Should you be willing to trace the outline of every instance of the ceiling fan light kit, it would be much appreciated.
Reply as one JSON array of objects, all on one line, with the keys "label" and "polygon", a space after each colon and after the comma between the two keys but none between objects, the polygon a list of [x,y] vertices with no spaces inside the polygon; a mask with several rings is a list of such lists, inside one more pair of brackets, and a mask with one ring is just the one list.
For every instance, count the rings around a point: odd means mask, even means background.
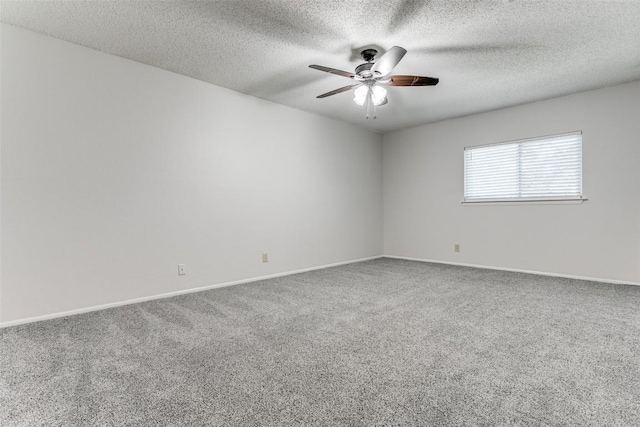
[{"label": "ceiling fan light kit", "polygon": [[394,46],[375,62],[378,53],[376,49],[365,49],[361,52],[361,56],[366,62],[358,66],[353,73],[318,65],[310,65],[309,67],[321,71],[349,78],[358,82],[317,96],[317,98],[323,98],[347,91],[355,88],[353,101],[358,105],[366,107],[366,118],[368,119],[372,109],[374,120],[376,116],[376,107],[387,104],[387,90],[379,85],[400,86],[432,86],[440,82],[438,78],[407,75],[400,75],[388,76],[408,51],[398,46]]},{"label": "ceiling fan light kit", "polygon": [[386,100],[387,90],[380,86],[375,85],[371,87],[364,85],[362,85],[355,89],[354,94],[354,102],[362,107],[367,100],[367,98],[370,94],[371,100],[375,106],[384,105]]}]

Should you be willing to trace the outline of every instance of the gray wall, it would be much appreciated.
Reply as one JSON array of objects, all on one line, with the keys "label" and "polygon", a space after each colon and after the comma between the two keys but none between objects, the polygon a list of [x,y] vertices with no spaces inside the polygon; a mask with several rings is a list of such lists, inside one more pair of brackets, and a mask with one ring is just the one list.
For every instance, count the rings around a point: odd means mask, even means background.
[{"label": "gray wall", "polygon": [[[0,321],[14,322],[130,300],[381,255],[386,255],[640,283],[640,82],[565,97],[390,133],[383,137],[345,123],[310,114],[2,24],[1,91]],[[462,205],[463,147],[570,131],[583,130],[584,189],[589,201],[581,205]],[[177,277],[177,263],[187,264],[187,276]],[[261,252],[269,252],[270,263],[261,263]],[[453,243],[460,243],[463,251],[454,254]]]},{"label": "gray wall", "polygon": [[[403,130],[384,135],[384,243],[387,255],[605,279],[640,283],[640,82],[627,84]],[[580,205],[561,204],[462,205],[463,191],[463,147],[534,137],[578,130],[583,131],[583,189],[588,201]],[[461,253],[454,253],[454,243],[461,244]]]},{"label": "gray wall", "polygon": [[[1,320],[7,322],[183,290],[373,256],[382,255],[382,136],[345,123],[302,112],[151,67],[2,24],[1,235],[2,265],[0,295]],[[177,276],[177,263],[187,264],[187,276]],[[270,263],[261,263],[261,252],[269,252]]]}]

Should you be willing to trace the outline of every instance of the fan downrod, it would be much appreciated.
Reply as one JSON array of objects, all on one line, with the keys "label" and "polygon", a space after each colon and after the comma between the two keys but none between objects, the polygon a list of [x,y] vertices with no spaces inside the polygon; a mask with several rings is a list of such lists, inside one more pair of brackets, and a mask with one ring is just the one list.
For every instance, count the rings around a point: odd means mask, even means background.
[{"label": "fan downrod", "polygon": [[367,62],[372,62],[375,58],[379,52],[375,49],[366,49],[361,52],[361,54],[362,58]]}]

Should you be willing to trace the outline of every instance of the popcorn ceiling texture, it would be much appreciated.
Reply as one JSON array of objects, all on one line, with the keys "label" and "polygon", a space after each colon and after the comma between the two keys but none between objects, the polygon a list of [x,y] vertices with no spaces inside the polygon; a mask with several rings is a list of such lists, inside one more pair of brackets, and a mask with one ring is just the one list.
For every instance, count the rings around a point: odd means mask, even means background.
[{"label": "popcorn ceiling texture", "polygon": [[[380,132],[486,111],[640,79],[640,1],[591,1],[577,0],[503,1],[419,1],[248,0],[183,2],[165,1],[1,1],[1,21],[95,49],[137,61],[296,108],[344,120]],[[309,69],[311,63],[351,71],[362,62],[358,55],[361,48],[373,45],[386,49],[396,44],[409,51],[394,73],[440,77],[440,85],[433,87],[389,88],[389,104],[381,108],[377,120],[366,120],[364,110],[353,103],[351,92],[319,100],[314,96],[348,84],[347,79]]]}]

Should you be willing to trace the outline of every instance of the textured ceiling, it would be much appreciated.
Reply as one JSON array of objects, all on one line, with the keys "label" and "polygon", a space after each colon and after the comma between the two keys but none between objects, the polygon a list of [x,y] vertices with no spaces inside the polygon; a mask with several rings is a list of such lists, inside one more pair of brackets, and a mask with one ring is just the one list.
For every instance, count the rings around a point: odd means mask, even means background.
[{"label": "textured ceiling", "polygon": [[[640,79],[640,0],[617,1],[559,0],[528,1],[524,0],[467,1],[359,0],[240,0],[236,1],[1,1],[0,18],[4,22],[303,110],[348,121],[369,129],[382,132]],[[379,108],[377,120],[366,120],[364,108],[356,106],[350,92],[316,100],[316,95],[349,84],[351,80],[308,68],[308,64],[318,64],[349,71],[362,62],[358,55],[362,48],[373,45],[382,50],[398,44],[409,51],[393,73],[440,77],[440,83],[433,87],[389,87],[389,104]]]}]

